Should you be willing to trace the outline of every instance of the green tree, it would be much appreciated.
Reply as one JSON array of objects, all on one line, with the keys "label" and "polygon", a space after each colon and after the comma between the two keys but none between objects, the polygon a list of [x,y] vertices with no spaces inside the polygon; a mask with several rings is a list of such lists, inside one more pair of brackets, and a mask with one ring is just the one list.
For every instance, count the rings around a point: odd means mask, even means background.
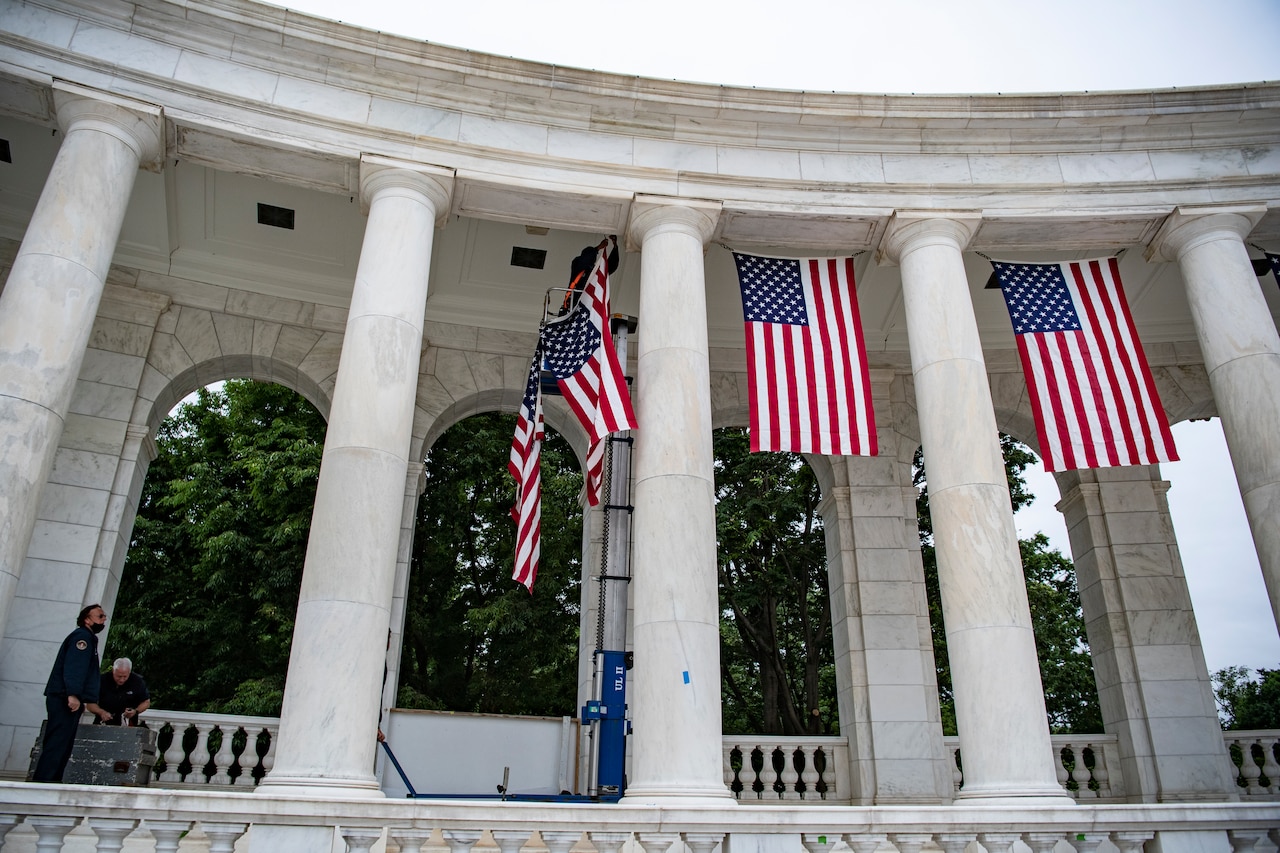
[{"label": "green tree", "polygon": [[149,469],[124,567],[109,640],[109,657],[129,656],[156,696],[156,704],[169,709],[267,715],[279,713],[326,425],[320,414],[299,395],[279,385],[233,379],[218,389],[204,388],[161,424],[156,439],[158,454]]},{"label": "green tree", "polygon": [[584,481],[576,458],[562,437],[548,429],[541,460],[542,479],[541,556],[532,595],[512,579],[515,528],[509,513],[514,500],[514,484],[506,469],[516,417],[493,413],[474,416],[449,428],[432,447],[426,457],[426,489],[419,504],[409,584],[407,616],[397,704],[403,707],[510,714],[571,715],[576,713],[579,593],[581,570],[582,514],[578,499]]},{"label": "green tree", "polygon": [[1220,719],[1225,730],[1239,730],[1280,729],[1280,669],[1257,668],[1255,680],[1245,666],[1223,668],[1213,674],[1215,697],[1218,703]]},{"label": "green tree", "polygon": [[[1070,560],[1056,550],[1050,550],[1047,537],[1042,532],[1019,542],[1050,727],[1053,732],[1101,732],[1103,727],[1074,569]],[[927,488],[927,478],[922,450],[916,449],[912,476],[917,489],[917,513],[944,734],[956,735],[954,701]],[[1013,512],[1034,501],[1022,473],[1036,460],[1032,452],[1010,436],[1002,434],[1000,438]]]},{"label": "green tree", "polygon": [[717,543],[721,622],[722,713],[725,732],[797,735],[826,732],[839,725],[835,704],[834,659],[823,528],[817,509],[821,494],[812,470],[799,455],[786,453],[750,453],[746,429],[721,429],[714,436],[717,510]]}]

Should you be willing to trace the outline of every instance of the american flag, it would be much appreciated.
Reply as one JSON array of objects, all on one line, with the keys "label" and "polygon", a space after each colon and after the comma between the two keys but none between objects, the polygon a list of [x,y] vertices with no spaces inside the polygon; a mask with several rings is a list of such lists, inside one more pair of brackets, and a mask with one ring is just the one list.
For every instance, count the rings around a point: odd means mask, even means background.
[{"label": "american flag", "polygon": [[588,500],[591,505],[599,504],[603,476],[604,438],[611,433],[635,428],[636,421],[624,375],[606,321],[608,314],[607,247],[601,249],[579,301],[569,315],[549,322],[543,327],[541,340],[546,366],[556,380],[562,395],[589,436],[587,483]]},{"label": "american flag", "polygon": [[1178,460],[1171,433],[1128,308],[1115,257],[1057,264],[993,263],[1009,310],[1029,392],[1046,471],[1146,464]]},{"label": "american flag", "polygon": [[872,399],[854,280],[852,257],[784,259],[734,253],[743,300],[749,386],[751,450],[806,452],[839,455],[877,455],[877,446]]},{"label": "american flag", "polygon": [[540,452],[544,434],[540,389],[541,350],[535,352],[519,413],[509,461],[508,470],[516,482],[517,498],[511,512],[517,530],[513,578],[531,591],[536,576],[540,551]]},{"label": "american flag", "polygon": [[1279,284],[1280,282],[1280,254],[1274,254],[1267,252],[1269,253],[1265,253],[1267,258],[1270,263],[1273,274]]}]

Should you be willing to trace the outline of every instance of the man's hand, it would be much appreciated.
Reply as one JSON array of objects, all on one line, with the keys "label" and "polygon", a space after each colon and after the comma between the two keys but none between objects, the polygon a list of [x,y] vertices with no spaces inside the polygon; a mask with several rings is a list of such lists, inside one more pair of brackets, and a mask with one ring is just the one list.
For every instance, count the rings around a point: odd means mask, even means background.
[{"label": "man's hand", "polygon": [[68,709],[73,713],[81,710],[81,703],[78,697],[70,694],[67,698]]}]

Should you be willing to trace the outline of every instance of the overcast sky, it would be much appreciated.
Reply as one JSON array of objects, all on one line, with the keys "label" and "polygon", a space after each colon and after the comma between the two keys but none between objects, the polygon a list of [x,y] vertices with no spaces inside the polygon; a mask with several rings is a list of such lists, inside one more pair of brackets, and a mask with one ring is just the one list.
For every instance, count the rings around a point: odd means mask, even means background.
[{"label": "overcast sky", "polygon": [[[576,67],[689,81],[775,88],[888,93],[992,93],[1119,90],[1280,81],[1280,56],[1270,40],[1280,29],[1279,0],[1159,0],[1008,0],[875,0],[738,0],[722,3],[694,0],[647,0],[643,3],[573,0],[432,2],[397,0],[301,0],[283,5],[347,23],[476,51]],[[1215,422],[1177,425],[1174,431],[1183,461],[1163,466],[1176,530],[1210,672],[1229,665],[1280,668],[1280,644],[1219,425]],[[1063,553],[1069,553],[1065,529],[1053,505],[1059,496],[1052,478],[1042,472],[1031,480],[1039,500],[1018,518],[1021,533],[1044,529]],[[1269,275],[1261,286],[1277,286]]]}]

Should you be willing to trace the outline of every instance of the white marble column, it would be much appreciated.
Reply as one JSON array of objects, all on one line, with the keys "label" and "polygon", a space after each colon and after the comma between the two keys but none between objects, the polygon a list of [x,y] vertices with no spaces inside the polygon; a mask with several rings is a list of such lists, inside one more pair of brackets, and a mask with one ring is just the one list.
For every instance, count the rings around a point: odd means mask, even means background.
[{"label": "white marble column", "polygon": [[628,698],[633,722],[632,770],[625,798],[629,801],[683,799],[724,801],[730,797],[721,770],[721,711],[718,604],[710,382],[703,251],[718,219],[720,204],[639,196],[633,205],[628,238],[642,249],[635,404],[638,423],[633,456],[633,544],[634,670]]},{"label": "white marble column", "polygon": [[164,146],[160,108],[55,81],[53,88],[58,122],[64,137],[0,298],[0,636],[4,636],[5,623],[31,539],[43,487],[49,475],[139,167],[158,169]]},{"label": "white marble column", "polygon": [[428,275],[435,227],[449,209],[452,173],[367,157],[361,163],[361,193],[368,217],[343,343],[317,491],[289,663],[275,765],[259,790],[313,795],[320,789],[332,789],[346,796],[381,796],[372,770],[382,682],[420,362]]},{"label": "white marble column", "polygon": [[1025,802],[1039,798],[1064,803],[1071,802],[1057,783],[1023,573],[985,363],[961,253],[978,227],[980,215],[966,212],[899,212],[893,215],[880,254],[900,265],[922,444],[927,467],[929,496],[964,772],[964,786],[957,798]]},{"label": "white marble column", "polygon": [[1196,332],[1258,555],[1275,619],[1280,627],[1280,442],[1280,338],[1242,240],[1267,211],[1265,205],[1188,207],[1180,207],[1166,220],[1147,254],[1179,262]]}]

